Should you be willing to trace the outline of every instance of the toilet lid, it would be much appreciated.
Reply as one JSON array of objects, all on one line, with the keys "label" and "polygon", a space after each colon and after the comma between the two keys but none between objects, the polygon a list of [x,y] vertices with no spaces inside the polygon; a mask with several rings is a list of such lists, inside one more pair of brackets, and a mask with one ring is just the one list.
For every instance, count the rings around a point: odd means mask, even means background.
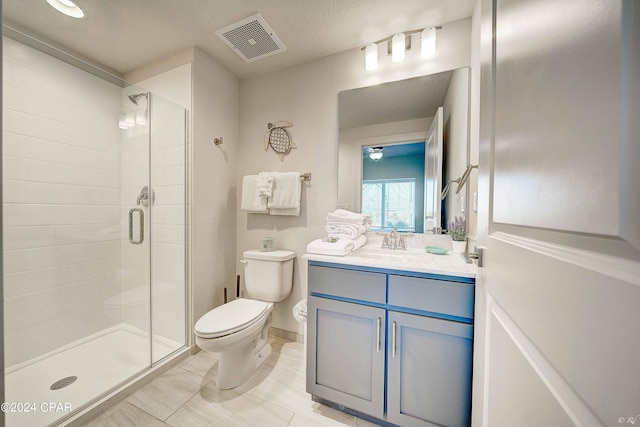
[{"label": "toilet lid", "polygon": [[271,304],[265,302],[241,298],[222,305],[208,312],[197,321],[194,328],[197,335],[203,338],[213,338],[228,335],[243,329],[259,320],[269,309]]}]

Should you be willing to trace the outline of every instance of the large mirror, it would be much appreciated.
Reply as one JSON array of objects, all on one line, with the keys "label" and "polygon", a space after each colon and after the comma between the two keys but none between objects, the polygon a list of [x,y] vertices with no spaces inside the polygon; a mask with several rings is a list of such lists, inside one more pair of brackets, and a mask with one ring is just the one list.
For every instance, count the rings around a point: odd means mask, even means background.
[{"label": "large mirror", "polygon": [[443,191],[449,183],[463,174],[469,162],[469,69],[465,67],[440,73],[367,87],[344,91],[339,94],[339,158],[338,201],[339,207],[371,215],[374,223],[373,230],[388,231],[395,229],[420,233],[439,233],[454,216],[466,216],[468,199],[466,188],[457,193],[457,182],[452,184],[443,200]]}]

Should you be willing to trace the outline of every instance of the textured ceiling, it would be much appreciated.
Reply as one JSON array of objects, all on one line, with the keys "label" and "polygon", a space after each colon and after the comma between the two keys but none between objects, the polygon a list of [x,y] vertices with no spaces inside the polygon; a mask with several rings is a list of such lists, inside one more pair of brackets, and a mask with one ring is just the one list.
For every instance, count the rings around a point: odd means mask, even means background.
[{"label": "textured ceiling", "polygon": [[[69,18],[54,10],[43,0],[2,0],[3,22],[16,24],[29,32],[108,67],[123,75],[142,66],[193,46],[201,48],[240,79],[282,68],[363,45],[386,37],[395,33],[451,22],[471,16],[475,0],[76,0],[87,13],[87,17],[81,20]],[[215,30],[257,13],[261,14],[286,46],[287,51],[252,63],[246,63],[214,34]]]}]

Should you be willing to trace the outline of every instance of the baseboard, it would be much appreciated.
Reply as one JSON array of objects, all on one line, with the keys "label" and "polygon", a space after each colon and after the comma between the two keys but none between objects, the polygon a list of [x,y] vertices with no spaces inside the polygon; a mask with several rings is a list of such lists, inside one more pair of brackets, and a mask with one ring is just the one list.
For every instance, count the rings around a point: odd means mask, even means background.
[{"label": "baseboard", "polygon": [[304,336],[301,334],[295,332],[282,329],[273,327],[270,327],[269,331],[269,335],[280,338],[295,342],[304,343]]}]

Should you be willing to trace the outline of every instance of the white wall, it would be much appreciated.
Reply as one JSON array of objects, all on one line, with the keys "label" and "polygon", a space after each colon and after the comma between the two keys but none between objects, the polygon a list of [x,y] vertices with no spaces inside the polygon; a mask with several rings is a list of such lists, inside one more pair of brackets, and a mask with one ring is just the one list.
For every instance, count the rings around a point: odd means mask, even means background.
[{"label": "white wall", "polygon": [[7,366],[11,366],[122,321],[120,307],[105,309],[105,301],[120,292],[120,133],[117,125],[122,93],[120,88],[10,39],[4,38],[3,92],[4,264],[5,360]]},{"label": "white wall", "polygon": [[[230,297],[234,295],[235,284],[236,238],[236,194],[238,157],[242,151],[238,142],[239,80],[199,49],[194,48],[193,79],[192,127],[193,131],[192,176],[192,211],[191,215],[193,300],[192,325],[205,313],[223,302],[223,288],[228,286]],[[223,145],[216,147],[213,143],[213,138],[223,136]]]},{"label": "white wall", "polygon": [[[393,64],[384,57],[380,58],[378,69],[372,72],[365,71],[363,53],[357,48],[292,67],[241,81],[240,89],[240,124],[238,169],[236,184],[238,189],[244,175],[265,171],[295,171],[312,173],[312,181],[304,185],[302,196],[302,208],[300,217],[273,217],[261,214],[248,214],[240,210],[238,201],[236,269],[243,276],[240,261],[244,250],[258,247],[260,237],[273,234],[278,248],[293,250],[299,255],[294,265],[294,283],[291,295],[285,301],[275,304],[273,327],[303,333],[304,326],[295,322],[291,314],[292,306],[305,295],[302,278],[307,273],[301,269],[300,257],[305,253],[307,243],[324,235],[325,215],[337,208],[338,150],[338,95],[340,91],[439,72],[470,65],[470,41],[471,19],[445,24],[438,34],[438,51],[435,56],[423,61],[416,50],[410,52],[403,63]],[[271,150],[264,152],[263,139],[268,123],[277,120],[287,120],[295,125],[290,129],[293,139],[298,147],[281,162]]]}]

